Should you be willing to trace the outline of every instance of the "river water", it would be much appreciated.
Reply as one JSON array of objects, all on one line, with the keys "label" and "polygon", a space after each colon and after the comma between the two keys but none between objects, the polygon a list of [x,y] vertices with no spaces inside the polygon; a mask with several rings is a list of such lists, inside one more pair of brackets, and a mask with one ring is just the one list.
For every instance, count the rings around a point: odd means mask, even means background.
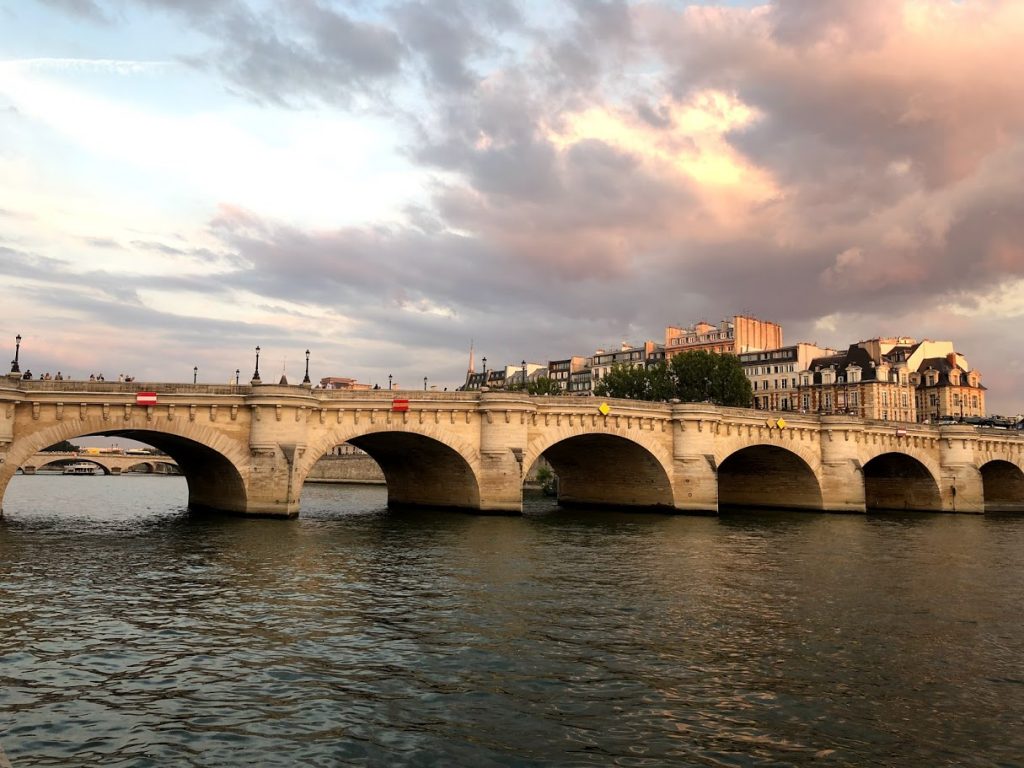
[{"label": "river water", "polygon": [[544,766],[1024,765],[1024,516],[737,514],[717,518],[552,510],[547,499],[532,498],[522,519],[453,513],[387,513],[381,487],[306,485],[300,520],[275,521],[189,515],[182,477],[16,477],[8,488],[0,530],[0,743],[16,768],[31,766],[284,766],[391,765]]}]

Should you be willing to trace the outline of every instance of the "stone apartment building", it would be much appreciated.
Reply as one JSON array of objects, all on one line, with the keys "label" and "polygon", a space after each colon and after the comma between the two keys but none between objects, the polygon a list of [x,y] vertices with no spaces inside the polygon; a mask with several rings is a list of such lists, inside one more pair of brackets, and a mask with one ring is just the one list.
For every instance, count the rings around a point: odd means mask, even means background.
[{"label": "stone apartment building", "polygon": [[740,353],[738,357],[745,373],[750,381],[754,395],[753,404],[755,408],[766,410],[798,410],[798,373],[810,368],[812,360],[836,354],[835,350],[820,347],[814,344],[802,342],[797,344],[773,349]]},{"label": "stone apartment building", "polygon": [[603,349],[596,350],[594,354],[590,359],[591,378],[591,388],[607,376],[613,367],[618,365],[636,368],[647,367],[655,364],[664,358],[664,347],[649,339],[641,345],[633,346],[623,341],[619,350],[607,351]]},{"label": "stone apartment building", "polygon": [[716,353],[729,353],[738,355],[746,352],[778,349],[783,346],[782,329],[778,324],[742,315],[736,315],[730,320],[722,320],[717,326],[701,321],[690,327],[668,326],[665,331],[665,355],[668,360],[675,355],[687,351],[706,351]]},{"label": "stone apartment building", "polygon": [[564,392],[570,391],[570,382],[572,375],[582,370],[588,366],[587,358],[583,356],[574,356],[570,358],[559,360],[553,360],[548,362],[548,377]]},{"label": "stone apartment building", "polygon": [[816,358],[799,375],[797,409],[808,412],[845,413],[871,419],[913,422],[981,416],[985,411],[984,390],[979,372],[970,370],[965,358],[954,351],[952,341],[919,341],[906,337],[872,339],[852,345],[845,352]]}]

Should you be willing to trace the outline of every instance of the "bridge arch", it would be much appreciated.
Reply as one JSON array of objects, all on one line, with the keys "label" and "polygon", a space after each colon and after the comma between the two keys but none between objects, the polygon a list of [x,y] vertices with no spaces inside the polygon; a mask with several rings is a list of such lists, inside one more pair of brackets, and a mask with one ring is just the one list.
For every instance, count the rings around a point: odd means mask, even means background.
[{"label": "bridge arch", "polygon": [[1016,464],[1007,460],[995,459],[987,462],[980,467],[983,488],[984,508],[985,512],[1024,512],[1024,471]]},{"label": "bridge arch", "polygon": [[523,471],[524,478],[542,456],[548,461],[558,479],[558,502],[563,505],[582,506],[625,506],[649,508],[676,508],[670,472],[671,463],[662,448],[635,431],[618,435],[618,430],[590,431],[563,428],[532,440],[524,454]]},{"label": "bridge arch", "polygon": [[865,494],[865,503],[868,510],[907,511],[942,511],[938,467],[911,454],[898,451],[880,452],[862,465]]},{"label": "bridge arch", "polygon": [[21,464],[43,448],[65,440],[88,436],[118,436],[145,442],[161,450],[175,460],[187,481],[190,507],[236,512],[247,512],[247,496],[244,475],[248,458],[237,444],[215,430],[190,421],[176,420],[155,424],[138,416],[116,427],[104,419],[66,420],[21,437],[12,445],[4,465],[0,465],[0,506],[9,481]]},{"label": "bridge arch", "polygon": [[65,456],[63,457],[56,457],[52,460],[39,464],[35,465],[35,472],[51,467],[62,467],[72,463],[89,463],[100,469],[104,475],[111,475],[113,472],[110,467],[92,457],[86,456],[75,457],[73,458]]},{"label": "bridge arch", "polygon": [[474,448],[456,436],[425,424],[409,425],[385,422],[380,424],[356,425],[334,430],[324,435],[305,451],[297,471],[297,486],[301,487],[315,463],[336,445],[348,443],[366,452],[381,467],[387,486],[389,507],[415,506],[472,509],[480,509],[479,454]]},{"label": "bridge arch", "polygon": [[772,508],[818,510],[823,509],[823,497],[817,471],[819,463],[814,456],[798,448],[793,449],[765,443],[759,443],[737,449],[722,458],[717,467],[719,508]]}]

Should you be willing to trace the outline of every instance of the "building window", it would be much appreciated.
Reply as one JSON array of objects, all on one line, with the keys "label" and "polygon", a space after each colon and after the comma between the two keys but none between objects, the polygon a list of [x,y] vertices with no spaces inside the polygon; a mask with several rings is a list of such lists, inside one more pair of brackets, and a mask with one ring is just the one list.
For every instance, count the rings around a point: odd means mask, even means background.
[{"label": "building window", "polygon": [[810,400],[809,395],[805,394],[802,397],[802,407],[805,411],[810,409]]}]

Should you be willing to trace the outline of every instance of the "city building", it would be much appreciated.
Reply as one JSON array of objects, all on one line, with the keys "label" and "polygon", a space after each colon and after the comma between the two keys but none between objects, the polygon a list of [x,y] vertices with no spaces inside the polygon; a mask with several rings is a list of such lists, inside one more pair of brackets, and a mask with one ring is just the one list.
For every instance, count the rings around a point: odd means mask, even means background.
[{"label": "city building", "polygon": [[951,352],[945,357],[926,358],[918,369],[910,377],[916,386],[918,420],[931,422],[984,417],[986,388],[981,384],[981,374],[976,370],[971,370],[962,355]]},{"label": "city building", "polygon": [[899,421],[921,421],[956,420],[983,416],[985,412],[985,391],[979,372],[970,368],[965,358],[956,352],[951,341],[917,341],[908,337],[870,339],[854,344],[844,353],[815,359],[800,374],[798,407],[802,410],[829,413],[849,413],[866,418]]},{"label": "city building", "polygon": [[722,320],[717,326],[701,321],[690,327],[668,326],[665,331],[665,353],[667,360],[679,353],[689,351],[704,351],[722,354],[729,353],[737,355],[746,352],[781,348],[783,344],[782,329],[778,324],[742,315],[736,315],[730,320]]},{"label": "city building", "polygon": [[570,358],[559,360],[553,360],[548,362],[548,377],[564,392],[569,391],[570,378],[572,374],[580,371],[587,367],[587,358],[580,356],[574,356]]},{"label": "city building", "polygon": [[738,357],[745,373],[750,381],[754,395],[753,404],[755,408],[767,410],[798,410],[798,373],[809,369],[814,359],[835,355],[837,351],[801,341],[795,345],[760,351],[739,353]]},{"label": "city building", "polygon": [[619,350],[607,351],[599,348],[590,359],[591,374],[590,378],[592,387],[606,377],[613,367],[619,365],[635,368],[648,367],[664,358],[664,348],[655,342],[649,340],[640,345],[634,346],[622,341]]},{"label": "city building", "polygon": [[583,396],[592,394],[593,390],[592,370],[588,365],[578,370],[570,372],[568,384],[568,393],[571,395]]},{"label": "city building", "polygon": [[340,390],[359,391],[372,389],[369,384],[358,383],[355,379],[343,377],[325,377],[320,380],[320,388],[325,389]]},{"label": "city building", "polygon": [[799,372],[798,395],[798,411],[831,414],[844,413],[868,419],[900,421],[916,421],[916,402],[914,388],[905,362],[891,363],[883,358],[880,362],[873,360],[867,346],[853,344],[844,352],[813,359],[808,368]]}]

